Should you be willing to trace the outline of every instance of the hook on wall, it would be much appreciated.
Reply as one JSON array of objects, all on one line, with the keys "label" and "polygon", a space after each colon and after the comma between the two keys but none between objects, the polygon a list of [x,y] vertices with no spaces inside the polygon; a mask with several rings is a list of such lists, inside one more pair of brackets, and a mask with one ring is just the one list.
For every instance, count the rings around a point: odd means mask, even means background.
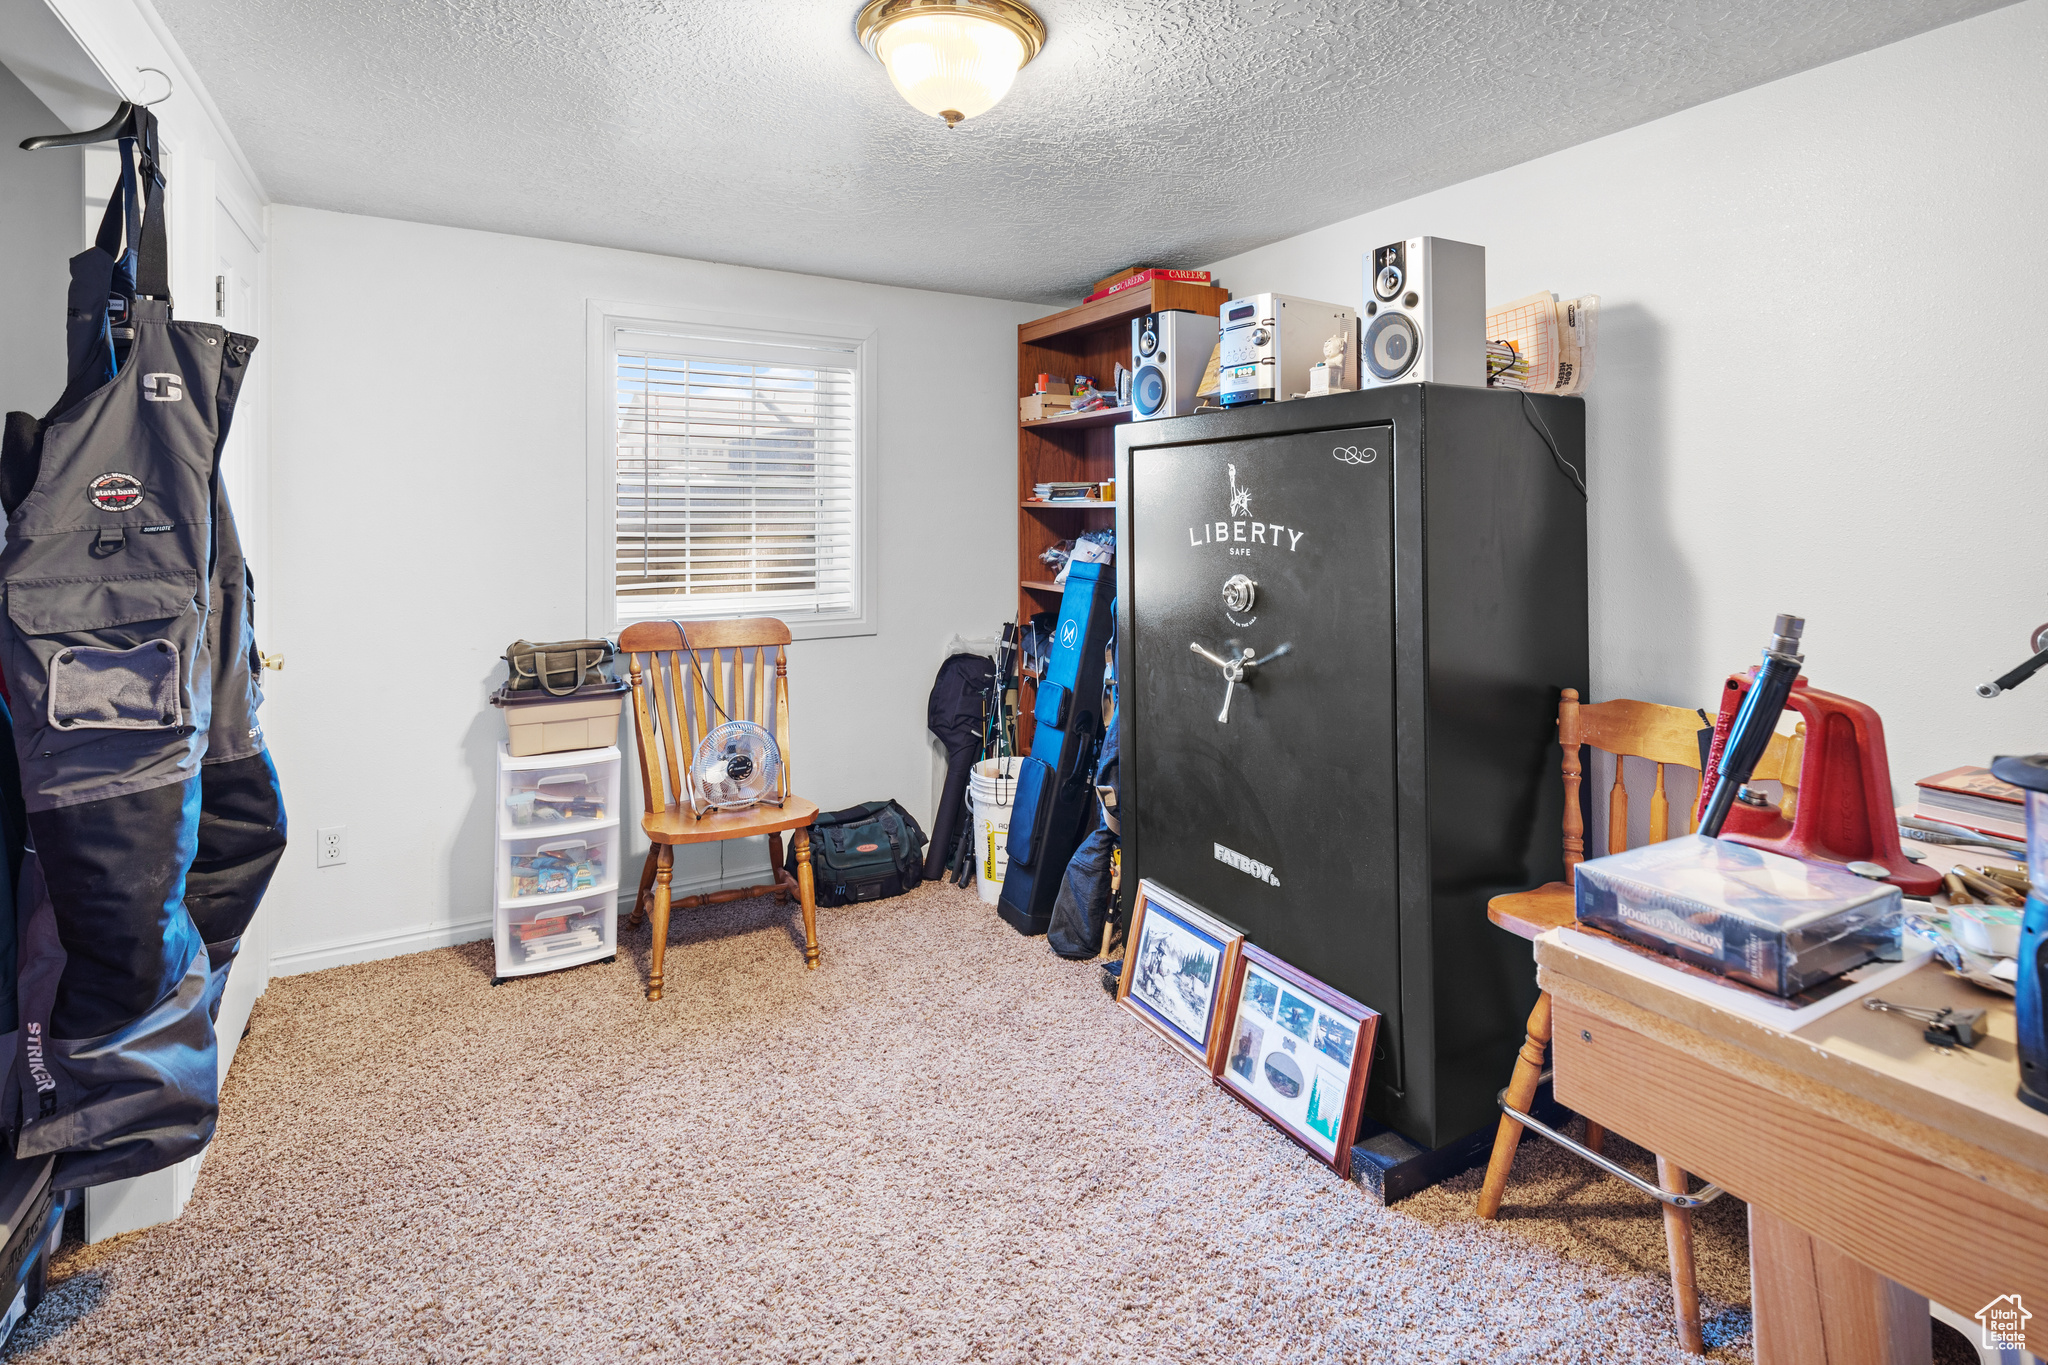
[{"label": "hook on wall", "polygon": [[146,66],[137,66],[137,74],[152,73],[161,78],[164,84],[163,93],[152,99],[137,99],[132,102],[141,107],[150,107],[161,103],[168,99],[174,91],[174,83],[167,73],[158,68]]}]

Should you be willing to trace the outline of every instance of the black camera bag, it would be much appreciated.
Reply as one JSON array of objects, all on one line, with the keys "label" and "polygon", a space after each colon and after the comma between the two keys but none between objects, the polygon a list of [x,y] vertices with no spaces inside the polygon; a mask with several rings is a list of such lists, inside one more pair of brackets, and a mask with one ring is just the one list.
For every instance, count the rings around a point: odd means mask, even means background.
[{"label": "black camera bag", "polygon": [[[816,905],[830,907],[897,896],[917,886],[922,882],[925,835],[917,821],[894,800],[884,800],[819,814],[810,830],[810,847]],[[786,870],[794,877],[798,870],[793,838],[786,859]]]}]

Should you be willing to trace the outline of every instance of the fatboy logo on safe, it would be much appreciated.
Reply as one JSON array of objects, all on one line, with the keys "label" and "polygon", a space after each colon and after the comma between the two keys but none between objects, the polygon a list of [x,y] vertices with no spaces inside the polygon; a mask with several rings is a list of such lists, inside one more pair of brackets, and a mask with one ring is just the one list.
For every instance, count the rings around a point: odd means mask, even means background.
[{"label": "fatboy logo on safe", "polygon": [[148,373],[141,376],[142,396],[145,401],[160,402],[172,402],[184,399],[182,376],[174,373]]},{"label": "fatboy logo on safe", "polygon": [[1265,864],[1218,843],[1213,843],[1214,855],[1216,859],[1274,887],[1278,887],[1280,883],[1273,868]]},{"label": "fatboy logo on safe", "polygon": [[1198,548],[1206,544],[1222,543],[1231,546],[1227,553],[1236,556],[1250,556],[1252,546],[1268,544],[1294,552],[1305,532],[1274,523],[1250,520],[1252,489],[1238,484],[1236,466],[1232,464],[1227,467],[1229,483],[1229,511],[1231,518],[1188,528],[1191,547]]}]

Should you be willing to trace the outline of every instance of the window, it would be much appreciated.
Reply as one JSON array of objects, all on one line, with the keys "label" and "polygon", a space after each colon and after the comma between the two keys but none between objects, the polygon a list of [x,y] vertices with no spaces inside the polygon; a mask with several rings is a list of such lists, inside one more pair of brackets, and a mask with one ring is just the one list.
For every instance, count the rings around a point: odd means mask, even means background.
[{"label": "window", "polygon": [[602,485],[605,605],[611,629],[646,619],[776,616],[802,637],[871,631],[863,478],[868,420],[868,339],[769,332],[734,326],[665,326],[607,316],[603,321],[606,411]]}]

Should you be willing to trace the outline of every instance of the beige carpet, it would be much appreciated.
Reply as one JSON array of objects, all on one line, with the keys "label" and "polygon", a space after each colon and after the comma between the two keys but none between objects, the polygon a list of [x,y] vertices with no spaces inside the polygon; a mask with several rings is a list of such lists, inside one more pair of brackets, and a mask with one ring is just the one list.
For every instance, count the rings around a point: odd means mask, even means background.
[{"label": "beige carpet", "polygon": [[[894,901],[820,912],[824,966],[804,972],[791,908],[756,900],[678,915],[663,1003],[641,998],[647,930],[628,937],[620,962],[490,987],[487,943],[275,981],[260,1003],[226,1091],[219,1135],[179,1222],[59,1255],[51,1297],[16,1337],[8,1358],[34,1362],[365,1361],[1126,1362],[1677,1362],[1659,1221],[1651,1202],[1531,1139],[1498,1225],[1470,1216],[1476,1173],[1385,1211],[1244,1109],[1106,999],[1095,967],[1061,962],[1001,924],[968,893],[933,886]],[[1748,1359],[1743,1209],[1730,1198],[1699,1220],[1700,1278],[1717,1359]]]}]

